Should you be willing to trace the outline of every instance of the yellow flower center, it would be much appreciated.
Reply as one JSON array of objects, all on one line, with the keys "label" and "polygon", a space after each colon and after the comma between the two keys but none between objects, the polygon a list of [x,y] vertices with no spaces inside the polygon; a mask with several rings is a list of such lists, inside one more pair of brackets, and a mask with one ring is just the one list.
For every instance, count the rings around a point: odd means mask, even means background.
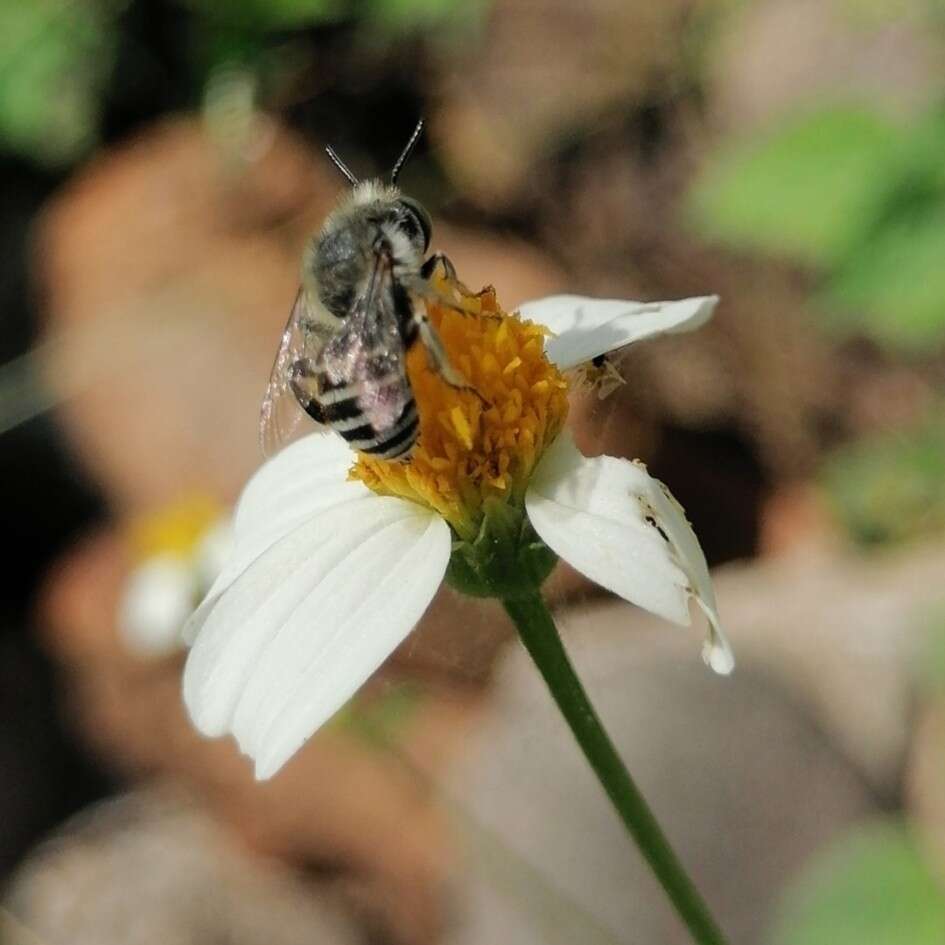
[{"label": "yellow flower center", "polygon": [[142,560],[160,554],[172,554],[182,558],[188,557],[209,528],[219,520],[223,512],[220,503],[208,495],[193,492],[170,504],[135,519],[129,527],[129,541],[135,556]]},{"label": "yellow flower center", "polygon": [[474,538],[482,521],[484,505],[488,499],[521,505],[528,481],[539,458],[563,427],[568,412],[567,380],[544,354],[545,328],[500,310],[492,287],[475,295],[440,269],[431,280],[436,290],[459,304],[463,311],[435,301],[426,303],[430,320],[442,338],[450,363],[470,385],[469,390],[452,387],[431,369],[425,346],[416,343],[408,354],[407,368],[420,419],[419,439],[407,462],[381,460],[360,453],[350,475],[378,493],[403,497],[428,506],[443,516],[463,539]]}]

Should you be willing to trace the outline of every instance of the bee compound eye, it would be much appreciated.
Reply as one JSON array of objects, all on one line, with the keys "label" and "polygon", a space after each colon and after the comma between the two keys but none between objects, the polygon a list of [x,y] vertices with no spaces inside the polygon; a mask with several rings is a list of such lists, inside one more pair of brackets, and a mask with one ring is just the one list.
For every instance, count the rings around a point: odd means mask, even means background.
[{"label": "bee compound eye", "polygon": [[401,226],[412,240],[418,241],[422,240],[422,251],[426,252],[430,244],[432,233],[432,222],[429,215],[423,206],[417,201],[408,197],[402,197],[399,202],[402,211]]}]

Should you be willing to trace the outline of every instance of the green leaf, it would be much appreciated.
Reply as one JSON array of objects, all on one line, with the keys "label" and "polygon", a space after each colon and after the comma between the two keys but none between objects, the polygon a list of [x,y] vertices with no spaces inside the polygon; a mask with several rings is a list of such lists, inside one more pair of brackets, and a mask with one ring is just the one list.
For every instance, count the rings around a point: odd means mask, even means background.
[{"label": "green leaf", "polygon": [[871,225],[894,178],[900,147],[901,131],[882,116],[864,108],[834,106],[786,119],[768,133],[725,146],[711,160],[690,193],[690,209],[695,225],[705,235],[743,249],[761,250],[819,266],[830,266],[843,258]]},{"label": "green leaf", "polygon": [[940,263],[945,256],[945,145],[945,116],[937,109],[917,124],[903,140],[894,183],[886,192],[884,206],[870,230],[864,233],[860,243],[828,278],[824,297],[834,312],[827,325],[842,334],[863,333],[898,353],[912,354],[940,348],[945,337],[945,267]]},{"label": "green leaf", "polygon": [[300,28],[337,18],[350,11],[352,4],[346,0],[184,0],[184,2],[211,23],[218,24],[224,29],[259,30],[268,31]]},{"label": "green leaf", "polygon": [[926,215],[890,222],[864,244],[826,283],[825,299],[831,312],[826,326],[840,334],[863,333],[888,349],[905,354],[920,354],[942,347],[945,336],[945,203],[931,205]]},{"label": "green leaf", "polygon": [[362,697],[348,702],[330,723],[339,731],[344,731],[376,747],[389,747],[396,744],[407,725],[412,721],[424,698],[422,689],[414,683],[402,682],[387,685],[382,692],[369,699]]},{"label": "green leaf", "polygon": [[916,618],[917,623],[923,634],[923,643],[915,654],[913,668],[922,696],[939,701],[945,693],[945,603],[940,602],[936,605],[926,606]]},{"label": "green leaf", "polygon": [[773,945],[941,945],[945,940],[945,899],[906,828],[900,824],[888,823],[861,828],[816,859],[789,891],[784,901],[779,922],[771,939]]},{"label": "green leaf", "polygon": [[863,545],[888,544],[945,532],[945,421],[934,415],[911,430],[900,431],[864,440],[838,451],[823,467],[821,478],[837,515],[853,539]]},{"label": "green leaf", "polygon": [[363,14],[365,25],[379,33],[398,33],[425,27],[447,27],[459,30],[474,29],[480,22],[491,4],[491,0],[369,0]]},{"label": "green leaf", "polygon": [[70,162],[89,149],[97,139],[101,95],[113,63],[115,42],[113,19],[121,3],[67,2],[63,0],[34,0],[25,4],[6,0],[0,4],[0,141],[6,147],[53,166]]}]

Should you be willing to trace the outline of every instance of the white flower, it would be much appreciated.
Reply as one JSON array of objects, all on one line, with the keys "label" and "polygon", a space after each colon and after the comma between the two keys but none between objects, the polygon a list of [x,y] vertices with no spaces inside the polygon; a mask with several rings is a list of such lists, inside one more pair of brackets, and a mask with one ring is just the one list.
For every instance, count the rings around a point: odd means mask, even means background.
[{"label": "white flower", "polygon": [[170,654],[182,646],[182,628],[194,609],[194,583],[192,571],[187,562],[176,554],[164,553],[150,558],[135,568],[128,577],[119,603],[118,626],[120,637],[131,653],[142,658],[158,658]]},{"label": "white flower", "polygon": [[118,605],[117,622],[120,637],[131,653],[145,659],[166,657],[184,647],[183,629],[195,606],[220,573],[228,557],[232,541],[231,524],[225,516],[203,532],[194,545],[164,550],[149,555],[130,572]]},{"label": "white flower", "polygon": [[[457,533],[435,508],[395,495],[380,495],[348,476],[354,457],[338,435],[317,432],[293,444],[263,466],[249,482],[236,510],[233,554],[188,625],[193,644],[184,675],[184,698],[196,726],[209,737],[233,733],[243,751],[255,760],[257,778],[270,778],[354,693],[412,630],[443,580]],[[705,559],[680,506],[641,464],[610,457],[584,458],[565,431],[551,441],[524,484],[524,505],[533,530],[558,556],[610,591],[675,623],[689,624],[689,598],[694,598],[710,622],[703,658],[716,672],[729,673],[735,662],[721,630]],[[561,296],[521,306],[522,315],[551,329],[546,353],[563,371],[644,337],[692,329],[710,317],[716,297],[648,304]],[[470,438],[464,422],[460,434]]]}]

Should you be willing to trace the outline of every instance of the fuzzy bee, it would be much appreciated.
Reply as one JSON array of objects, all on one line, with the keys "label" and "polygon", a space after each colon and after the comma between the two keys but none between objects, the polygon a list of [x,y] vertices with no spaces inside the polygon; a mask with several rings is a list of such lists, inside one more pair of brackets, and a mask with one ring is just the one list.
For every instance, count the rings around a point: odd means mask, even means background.
[{"label": "fuzzy bee", "polygon": [[301,415],[298,405],[313,419],[339,433],[353,449],[384,459],[407,459],[418,437],[419,420],[406,369],[406,352],[418,337],[426,347],[431,365],[450,385],[467,386],[449,364],[443,346],[426,314],[425,300],[436,295],[427,278],[439,261],[453,271],[447,259],[438,253],[425,261],[431,238],[431,220],[420,203],[397,190],[396,180],[423,130],[420,120],[391,172],[389,185],[379,180],[359,181],[330,147],[325,150],[353,188],[309,243],[303,258],[301,285],[280,344],[261,411],[260,430],[263,451],[270,456],[293,435]]}]

